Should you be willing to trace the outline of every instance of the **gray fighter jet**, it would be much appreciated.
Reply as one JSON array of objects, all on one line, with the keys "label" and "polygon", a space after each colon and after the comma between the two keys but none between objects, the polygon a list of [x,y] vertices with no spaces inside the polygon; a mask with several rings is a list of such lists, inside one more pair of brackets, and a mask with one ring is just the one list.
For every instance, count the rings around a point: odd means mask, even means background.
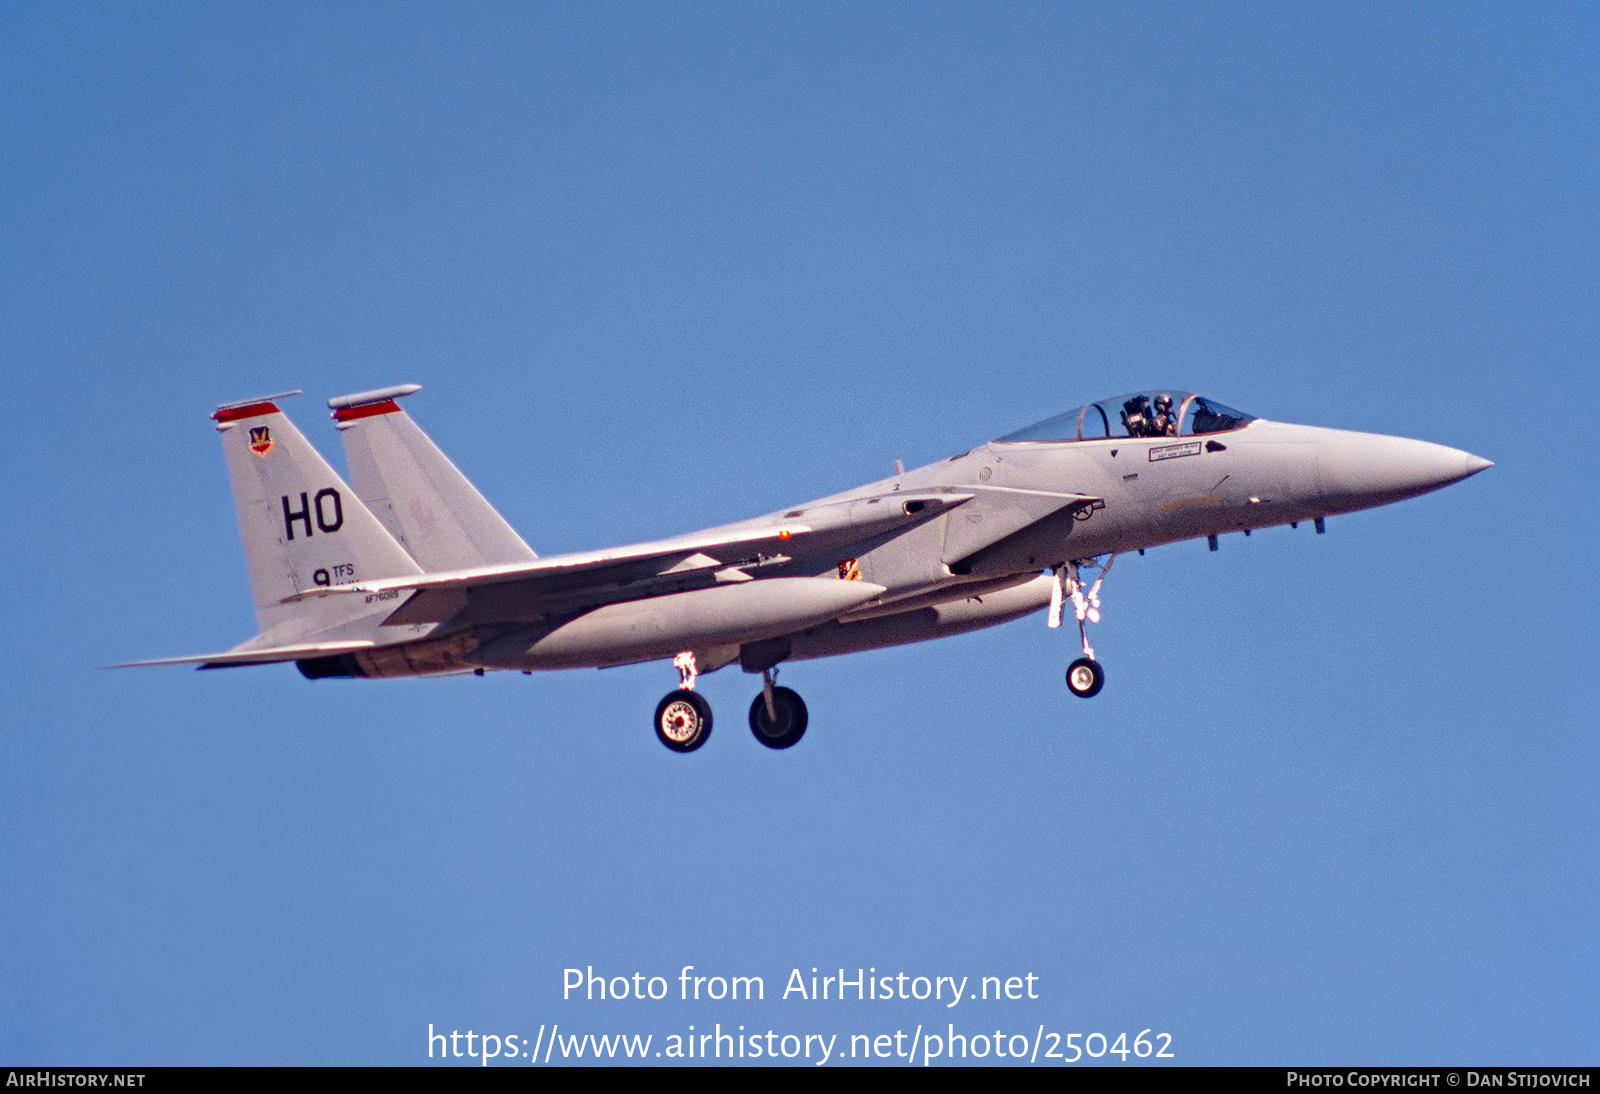
[{"label": "gray fighter jet", "polygon": [[1106,676],[1088,641],[1088,624],[1099,622],[1101,584],[1118,555],[1172,542],[1260,528],[1311,520],[1320,534],[1327,516],[1378,506],[1438,489],[1492,466],[1480,457],[1430,442],[1265,421],[1192,393],[1154,390],[1096,402],[924,467],[771,514],[673,539],[540,559],[397,404],[416,384],[330,399],[354,485],[347,485],[278,408],[279,395],[220,406],[213,415],[224,444],[259,624],[259,635],[226,652],[136,664],[198,663],[202,668],[294,661],[306,678],[414,676],[595,667],[671,659],[681,681],[655,709],[654,732],[670,750],[693,752],[712,731],[712,709],[695,688],[696,675],[735,663],[764,679],[748,715],[756,740],[778,750],[796,744],[808,726],[807,706],[793,690],[774,684],[779,664],[927,640],[988,627],[1045,609],[1051,629],[1071,610],[1083,651],[1066,669],[1066,688],[1086,699],[1100,692]]}]

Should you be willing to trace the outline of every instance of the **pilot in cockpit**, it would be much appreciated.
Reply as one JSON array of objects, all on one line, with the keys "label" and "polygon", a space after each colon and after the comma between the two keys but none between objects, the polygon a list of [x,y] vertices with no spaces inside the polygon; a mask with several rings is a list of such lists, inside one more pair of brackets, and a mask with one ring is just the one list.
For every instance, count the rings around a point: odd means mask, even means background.
[{"label": "pilot in cockpit", "polygon": [[1155,400],[1155,411],[1152,421],[1151,436],[1175,436],[1177,432],[1177,424],[1173,409],[1173,402],[1169,393],[1161,393]]},{"label": "pilot in cockpit", "polygon": [[1142,437],[1151,435],[1151,409],[1148,397],[1144,395],[1136,395],[1125,402],[1121,415],[1123,423],[1129,437]]}]

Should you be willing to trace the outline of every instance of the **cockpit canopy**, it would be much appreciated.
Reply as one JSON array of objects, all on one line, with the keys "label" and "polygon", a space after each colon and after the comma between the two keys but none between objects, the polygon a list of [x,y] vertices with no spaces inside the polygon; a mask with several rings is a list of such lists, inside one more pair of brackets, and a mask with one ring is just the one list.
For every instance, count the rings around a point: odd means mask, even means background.
[{"label": "cockpit canopy", "polygon": [[1147,391],[1091,403],[1071,412],[1048,419],[998,439],[997,443],[1062,442],[1126,438],[1188,436],[1223,432],[1239,428],[1253,421],[1254,417],[1195,394],[1167,389]]}]

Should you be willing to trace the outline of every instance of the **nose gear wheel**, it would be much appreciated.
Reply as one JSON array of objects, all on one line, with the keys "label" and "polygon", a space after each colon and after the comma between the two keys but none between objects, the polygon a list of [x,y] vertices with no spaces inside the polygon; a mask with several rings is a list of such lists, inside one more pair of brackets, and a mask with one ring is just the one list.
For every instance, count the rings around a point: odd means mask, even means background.
[{"label": "nose gear wheel", "polygon": [[1097,661],[1084,657],[1071,662],[1066,672],[1066,682],[1069,689],[1073,694],[1083,698],[1094,697],[1103,687],[1105,676],[1104,671]]}]

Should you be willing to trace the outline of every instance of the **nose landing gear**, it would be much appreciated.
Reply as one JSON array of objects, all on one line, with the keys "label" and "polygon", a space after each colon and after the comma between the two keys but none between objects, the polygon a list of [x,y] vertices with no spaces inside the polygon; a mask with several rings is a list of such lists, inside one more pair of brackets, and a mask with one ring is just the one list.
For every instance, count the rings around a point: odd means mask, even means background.
[{"label": "nose landing gear", "polygon": [[1073,694],[1083,698],[1092,697],[1100,691],[1104,682],[1104,671],[1096,660],[1085,657],[1074,660],[1069,666],[1066,672],[1066,685]]},{"label": "nose landing gear", "polygon": [[[1066,673],[1066,682],[1069,690],[1076,696],[1087,699],[1099,693],[1105,681],[1104,670],[1095,658],[1087,637],[1087,624],[1100,622],[1100,607],[1099,590],[1116,557],[1113,553],[1104,559],[1072,560],[1056,568],[1056,580],[1049,609],[1048,626],[1054,630],[1061,625],[1064,601],[1070,597],[1079,627],[1083,656],[1070,663]],[[1098,569],[1098,573],[1092,585],[1085,591],[1079,568]]]},{"label": "nose landing gear", "polygon": [[677,655],[673,665],[680,670],[681,680],[680,687],[664,697],[655,709],[654,727],[657,738],[668,748],[677,752],[686,753],[698,749],[710,736],[712,725],[712,710],[707,700],[693,690],[698,671],[693,652],[685,652]]}]

